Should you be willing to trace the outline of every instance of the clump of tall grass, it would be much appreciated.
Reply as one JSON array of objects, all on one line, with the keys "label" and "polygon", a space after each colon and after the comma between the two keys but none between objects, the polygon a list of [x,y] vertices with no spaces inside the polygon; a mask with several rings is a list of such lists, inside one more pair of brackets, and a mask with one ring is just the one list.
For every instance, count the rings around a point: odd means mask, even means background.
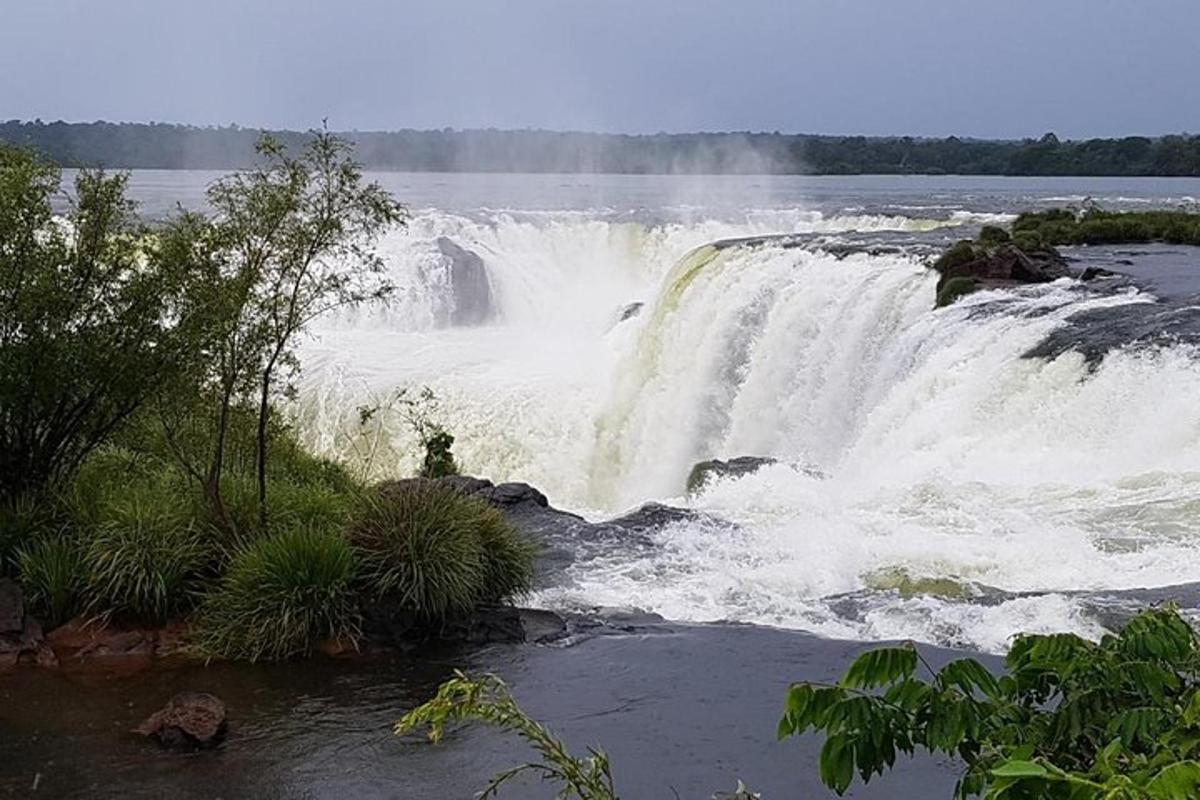
[{"label": "clump of tall grass", "polygon": [[278,660],[310,652],[316,643],[326,638],[358,637],[358,612],[353,583],[354,572],[352,551],[343,536],[318,529],[288,529],[249,543],[235,554],[223,580],[202,605],[196,641],[200,651],[210,656],[253,661]]},{"label": "clump of tall grass", "polygon": [[196,520],[192,503],[170,481],[131,483],[120,492],[99,501],[85,532],[85,553],[88,575],[88,592],[94,610],[145,623],[161,623],[191,606],[198,583],[213,562],[214,554],[210,532]]},{"label": "clump of tall grass", "polygon": [[528,591],[533,575],[533,548],[496,509],[479,499],[468,496],[448,486],[423,479],[386,485],[366,500],[348,531],[358,558],[360,578],[367,594],[397,603],[425,622],[435,624],[469,612],[481,603],[495,602]]},{"label": "clump of tall grass", "polygon": [[78,542],[64,534],[40,537],[26,543],[18,549],[19,578],[24,590],[26,604],[48,630],[56,627],[84,610],[87,575],[83,552]]}]

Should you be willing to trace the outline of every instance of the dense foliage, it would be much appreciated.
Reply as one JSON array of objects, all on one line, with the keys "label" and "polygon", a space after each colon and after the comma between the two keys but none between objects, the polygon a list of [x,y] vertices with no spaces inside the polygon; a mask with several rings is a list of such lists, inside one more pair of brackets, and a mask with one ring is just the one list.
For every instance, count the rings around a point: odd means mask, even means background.
[{"label": "dense foliage", "polygon": [[[80,615],[136,626],[195,619],[196,644],[207,655],[257,660],[307,653],[324,637],[356,638],[363,606],[394,590],[401,612],[421,615],[433,625],[527,590],[532,570],[532,548],[492,507],[458,494],[411,497],[383,531],[362,498],[373,495],[341,466],[308,453],[275,407],[294,395],[295,342],[313,319],[335,308],[381,299],[390,289],[371,243],[383,228],[404,222],[404,210],[377,185],[365,181],[346,141],[315,130],[294,153],[268,137],[257,142],[258,166],[214,182],[208,194],[211,214],[181,213],[152,227],[140,224],[125,193],[125,176],[83,170],[66,216],[55,215],[60,171],[30,152],[0,144],[0,574],[17,576],[34,612],[50,627]],[[438,425],[425,440],[427,473],[454,471],[450,435]],[[381,560],[373,552],[363,582],[356,579],[363,529],[400,545]],[[460,574],[463,590],[438,599],[436,575]],[[424,546],[434,541],[459,542],[466,551]]]},{"label": "dense foliage", "polygon": [[1006,657],[1007,674],[997,676],[975,660],[962,657],[934,671],[912,645],[872,650],[857,658],[837,685],[803,683],[792,686],[778,731],[781,738],[817,731],[826,737],[820,760],[821,780],[840,794],[848,789],[856,773],[865,781],[891,768],[898,754],[924,750],[956,756],[966,764],[955,796],[1041,800],[1184,800],[1200,796],[1200,647],[1193,628],[1172,609],[1152,609],[1132,619],[1118,635],[1106,635],[1098,644],[1071,634],[1019,636]]},{"label": "dense foliage", "polygon": [[65,218],[55,218],[51,206],[59,191],[59,170],[25,151],[0,144],[0,505],[17,502],[20,496],[63,484],[83,461],[154,395],[187,373],[204,350],[198,312],[190,302],[192,275],[191,258],[170,258],[143,237],[124,194],[125,176],[83,170],[76,179],[74,202]]},{"label": "dense foliage", "polygon": [[1049,245],[1132,243],[1160,241],[1175,244],[1200,245],[1200,211],[1109,211],[1092,205],[1078,213],[1067,208],[1023,213],[1013,222],[1013,236],[1025,242],[1038,242]]},{"label": "dense foliage", "polygon": [[[448,130],[346,133],[371,169],[418,171],[606,172],[621,173],[936,174],[1055,175],[1200,175],[1200,135],[1062,141],[1052,134],[1016,141],[945,138],[786,135],[778,133],[710,133],[631,135],[540,131]],[[64,166],[88,166],[102,163],[118,167],[220,169],[249,167],[255,163],[254,147],[260,132],[237,127],[205,128],[170,124],[30,122],[12,120],[0,124],[0,140],[36,147]],[[306,138],[304,133],[280,131],[272,135],[290,147],[301,147]]]}]

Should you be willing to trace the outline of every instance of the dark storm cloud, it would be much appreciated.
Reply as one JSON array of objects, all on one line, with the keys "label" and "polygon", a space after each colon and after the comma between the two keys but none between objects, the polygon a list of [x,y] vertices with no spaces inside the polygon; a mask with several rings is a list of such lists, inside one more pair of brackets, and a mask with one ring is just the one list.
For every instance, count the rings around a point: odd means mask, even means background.
[{"label": "dark storm cloud", "polygon": [[728,2],[631,0],[431,0],[424,2],[258,0],[187,2],[168,0],[8,0],[0,37],[0,118],[152,120],[306,128],[326,116],[336,128],[531,127],[616,131],[753,130],[877,134],[1024,136],[1054,130],[1063,136],[1200,131],[1200,4],[1192,0],[1014,0],[984,3],[971,0],[732,0]]}]

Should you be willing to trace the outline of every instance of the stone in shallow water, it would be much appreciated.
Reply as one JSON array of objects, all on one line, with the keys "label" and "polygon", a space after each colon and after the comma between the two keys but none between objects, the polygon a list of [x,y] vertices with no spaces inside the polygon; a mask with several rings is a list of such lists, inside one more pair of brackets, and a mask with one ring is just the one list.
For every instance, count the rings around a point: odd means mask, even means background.
[{"label": "stone in shallow water", "polygon": [[228,729],[225,704],[215,695],[199,692],[181,692],[172,697],[165,707],[152,715],[134,729],[134,733],[155,738],[166,747],[187,749],[216,746],[224,737]]}]

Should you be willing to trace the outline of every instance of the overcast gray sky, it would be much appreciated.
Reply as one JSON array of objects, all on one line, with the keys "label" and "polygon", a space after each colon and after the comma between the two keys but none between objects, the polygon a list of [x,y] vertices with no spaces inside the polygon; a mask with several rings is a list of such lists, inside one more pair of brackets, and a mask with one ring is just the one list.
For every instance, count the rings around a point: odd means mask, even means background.
[{"label": "overcast gray sky", "polygon": [[308,128],[327,116],[336,129],[523,127],[637,132],[711,130],[1003,137],[1035,136],[1050,130],[1069,137],[1200,132],[1200,0],[672,0],[429,0],[425,2],[264,0],[5,0],[0,11],[0,118],[158,121]]}]

